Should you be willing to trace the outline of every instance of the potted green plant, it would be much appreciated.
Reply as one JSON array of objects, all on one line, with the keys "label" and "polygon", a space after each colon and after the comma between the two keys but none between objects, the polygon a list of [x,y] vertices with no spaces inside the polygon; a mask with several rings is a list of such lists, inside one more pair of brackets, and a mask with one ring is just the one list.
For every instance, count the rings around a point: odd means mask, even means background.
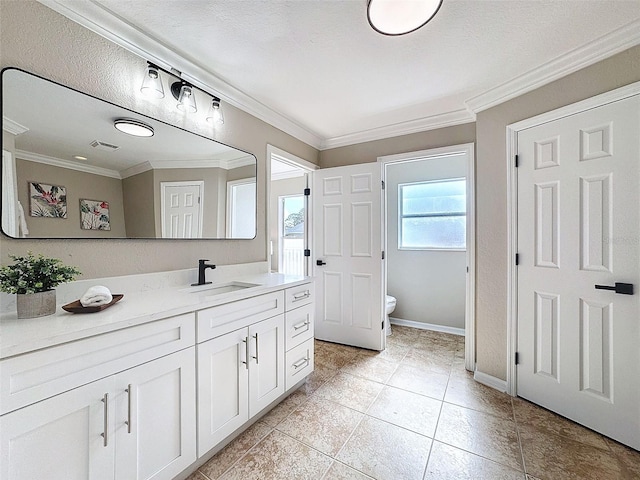
[{"label": "potted green plant", "polygon": [[17,256],[9,255],[15,262],[14,264],[0,267],[0,291],[12,294],[17,294],[17,318],[32,318],[54,314],[56,309],[56,296],[54,288],[60,284],[71,281],[81,272],[74,267],[64,265],[61,260],[53,258],[47,258],[40,254],[36,256],[29,251],[26,256]]}]

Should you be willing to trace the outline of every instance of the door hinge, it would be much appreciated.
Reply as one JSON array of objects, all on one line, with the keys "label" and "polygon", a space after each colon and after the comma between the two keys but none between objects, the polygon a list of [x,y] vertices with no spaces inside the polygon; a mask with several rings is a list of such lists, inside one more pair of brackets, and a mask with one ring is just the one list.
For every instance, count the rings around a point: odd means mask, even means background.
[{"label": "door hinge", "polygon": [[518,365],[519,363],[519,353],[517,352],[515,352],[515,364]]},{"label": "door hinge", "polygon": [[382,260],[386,259],[385,258],[385,253],[383,250],[381,256]]},{"label": "door hinge", "polygon": [[305,196],[310,196],[311,190],[310,188],[305,188],[303,193],[304,193]]},{"label": "door hinge", "polygon": [[519,264],[519,253],[516,253],[515,256],[515,265],[518,266]]},{"label": "door hinge", "polygon": [[518,168],[519,166],[519,156],[517,155],[515,155],[515,167]]},{"label": "door hinge", "polygon": [[200,204],[201,200],[201,196],[200,198],[199,196],[197,202],[198,200],[198,204]]},{"label": "door hinge", "polygon": [[381,329],[384,330],[385,324],[384,326],[385,322],[386,321],[382,320],[381,325]]},{"label": "door hinge", "polygon": [[311,252],[310,249],[305,249],[304,251],[304,255],[305,257],[309,257],[311,256]]},{"label": "door hinge", "polygon": [[384,190],[385,188],[385,184],[384,180],[381,181],[382,189]]}]

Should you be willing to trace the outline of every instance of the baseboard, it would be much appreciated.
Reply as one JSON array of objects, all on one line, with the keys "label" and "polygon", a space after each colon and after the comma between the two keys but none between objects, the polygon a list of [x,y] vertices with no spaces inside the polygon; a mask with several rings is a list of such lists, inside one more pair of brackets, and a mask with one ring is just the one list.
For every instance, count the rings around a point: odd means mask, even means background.
[{"label": "baseboard", "polygon": [[492,376],[476,370],[474,373],[474,380],[477,382],[495,389],[501,392],[507,392],[507,382],[498,378]]},{"label": "baseboard", "polygon": [[460,328],[440,325],[427,323],[408,320],[401,319],[392,317],[389,317],[390,323],[393,325],[406,326],[425,330],[429,330],[447,333],[461,336],[465,336],[465,332],[464,328]]}]

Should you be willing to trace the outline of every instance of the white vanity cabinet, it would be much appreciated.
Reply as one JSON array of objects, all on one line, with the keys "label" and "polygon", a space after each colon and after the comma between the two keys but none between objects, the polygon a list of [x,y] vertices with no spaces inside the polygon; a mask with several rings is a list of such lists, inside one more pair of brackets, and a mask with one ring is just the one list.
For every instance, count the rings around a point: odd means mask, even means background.
[{"label": "white vanity cabinet", "polygon": [[290,389],[312,372],[314,368],[314,291],[313,284],[307,284],[290,288],[285,291],[286,305],[285,321],[286,325],[286,335],[285,342],[286,346],[285,367],[286,372],[285,389]]},{"label": "white vanity cabinet", "polygon": [[2,378],[2,411],[11,410],[0,417],[0,480],[16,480],[43,478],[57,480],[172,479],[196,460],[195,429],[195,403],[194,314],[188,314],[82,340],[2,360],[0,367]]},{"label": "white vanity cabinet", "polygon": [[228,304],[198,312],[198,342],[201,334],[205,338],[212,334],[223,332],[222,324],[237,326],[246,325],[241,328],[197,344],[198,370],[198,455],[202,456],[274,401],[285,392],[284,292],[280,291]]}]

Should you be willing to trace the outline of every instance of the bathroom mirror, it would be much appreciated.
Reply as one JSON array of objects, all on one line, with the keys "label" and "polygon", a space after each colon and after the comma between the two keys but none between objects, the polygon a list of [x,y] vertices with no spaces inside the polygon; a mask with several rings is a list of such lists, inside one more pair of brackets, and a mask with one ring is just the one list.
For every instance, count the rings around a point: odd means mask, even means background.
[{"label": "bathroom mirror", "polygon": [[[2,71],[3,146],[2,169],[2,231],[12,238],[179,238],[202,239],[229,238],[254,238],[256,233],[256,158],[251,154],[85,94],[18,69],[10,68]],[[124,119],[143,128],[142,133],[153,136],[133,136],[116,129],[115,122]]]}]

